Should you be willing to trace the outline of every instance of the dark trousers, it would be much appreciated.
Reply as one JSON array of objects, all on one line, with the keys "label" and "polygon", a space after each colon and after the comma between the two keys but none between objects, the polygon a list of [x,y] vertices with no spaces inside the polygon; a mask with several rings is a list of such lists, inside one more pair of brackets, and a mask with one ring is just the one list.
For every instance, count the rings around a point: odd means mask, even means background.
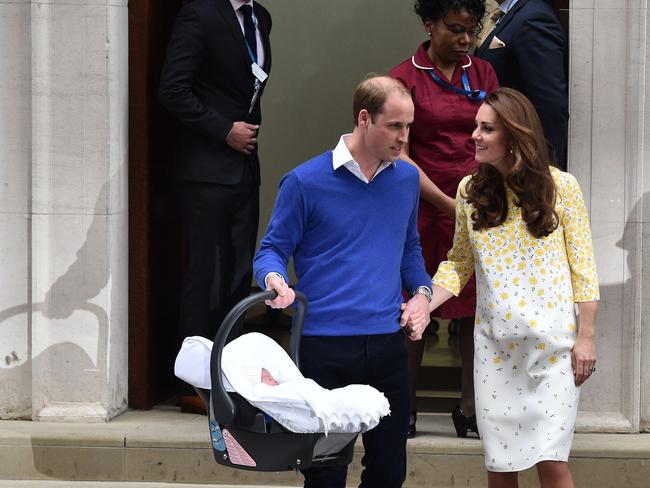
[{"label": "dark trousers", "polygon": [[[182,279],[180,303],[180,329],[181,340],[187,336],[198,335],[213,340],[219,325],[235,303],[249,295],[252,276],[252,261],[256,243],[259,214],[259,188],[247,167],[241,182],[235,185],[223,185],[210,183],[182,181],[177,186],[187,254],[186,268]],[[191,386],[183,384],[182,394],[194,394]],[[235,330],[231,337],[240,332]]]},{"label": "dark trousers", "polygon": [[[383,418],[377,427],[362,435],[364,454],[362,461],[361,488],[400,488],[406,478],[406,445],[410,406],[408,366],[403,333],[399,331],[391,334],[343,337],[303,336],[301,345],[300,368],[305,377],[313,379],[323,387],[332,389],[354,384],[368,384],[383,392],[390,404],[391,414]],[[346,488],[347,466],[312,468],[302,471],[305,478],[304,488]]]}]

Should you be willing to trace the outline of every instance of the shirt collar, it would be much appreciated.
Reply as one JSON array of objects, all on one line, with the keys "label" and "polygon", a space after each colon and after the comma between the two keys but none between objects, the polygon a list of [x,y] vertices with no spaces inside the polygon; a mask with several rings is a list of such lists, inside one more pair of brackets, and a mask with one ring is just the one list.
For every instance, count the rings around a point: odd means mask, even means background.
[{"label": "shirt collar", "polygon": [[518,0],[506,0],[501,4],[499,5],[499,9],[505,14],[516,4]]},{"label": "shirt collar", "polygon": [[251,0],[250,2],[246,2],[243,0],[230,0],[230,2],[234,11],[237,12],[242,5],[248,4],[252,6],[253,6],[253,1]]},{"label": "shirt collar", "polygon": [[336,170],[347,163],[355,161],[354,160],[345,142],[352,134],[345,134],[341,136],[337,145],[333,151],[333,169]]},{"label": "shirt collar", "polygon": [[[416,68],[426,70],[434,69],[435,67],[432,62],[427,52],[429,45],[430,41],[426,41],[421,44],[416,52],[412,57],[412,63]],[[468,69],[472,64],[472,60],[470,56],[466,54],[466,60],[461,66],[462,69]]]},{"label": "shirt collar", "polygon": [[[341,167],[344,166],[356,176],[365,181],[366,180],[365,176],[361,177],[362,173],[358,164],[353,158],[347,146],[347,141],[352,134],[345,134],[341,136],[337,145],[334,149],[332,155],[332,164],[335,171]],[[387,167],[392,165],[393,167],[396,165],[395,161],[383,161],[375,175]]]}]

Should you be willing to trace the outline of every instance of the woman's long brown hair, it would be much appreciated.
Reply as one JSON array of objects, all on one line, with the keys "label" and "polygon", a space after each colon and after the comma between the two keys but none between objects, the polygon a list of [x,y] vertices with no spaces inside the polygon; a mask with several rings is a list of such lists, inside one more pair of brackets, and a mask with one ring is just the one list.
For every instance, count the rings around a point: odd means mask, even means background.
[{"label": "woman's long brown hair", "polygon": [[484,103],[493,108],[507,133],[511,155],[515,162],[511,169],[504,177],[494,166],[482,163],[472,175],[467,185],[465,198],[474,206],[475,210],[472,214],[473,229],[477,231],[498,226],[506,220],[508,211],[506,192],[506,185],[515,193],[515,204],[521,208],[521,214],[529,232],[536,238],[546,237],[558,228],[558,216],[554,208],[556,196],[556,191],[549,167],[549,153],[539,118],[531,102],[522,94],[515,89],[502,88],[486,96]]}]

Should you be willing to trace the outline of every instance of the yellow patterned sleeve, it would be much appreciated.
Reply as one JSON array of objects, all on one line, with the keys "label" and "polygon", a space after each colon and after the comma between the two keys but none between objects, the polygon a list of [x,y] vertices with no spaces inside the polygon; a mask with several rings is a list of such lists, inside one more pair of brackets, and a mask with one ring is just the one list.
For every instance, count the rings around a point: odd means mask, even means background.
[{"label": "yellow patterned sleeve", "polygon": [[570,267],[574,299],[574,302],[585,302],[599,299],[599,287],[595,261],[589,220],[582,193],[579,184],[573,175],[564,172],[561,177],[562,181],[559,188],[560,204],[562,209],[561,222],[564,232],[564,239],[567,258]]},{"label": "yellow patterned sleeve", "polygon": [[440,286],[454,295],[458,296],[465,285],[474,272],[474,257],[469,236],[468,219],[468,215],[471,211],[466,201],[462,196],[469,177],[465,177],[461,182],[458,188],[456,196],[455,227],[455,231],[452,249],[448,252],[447,261],[440,263],[437,271],[432,280],[433,284]]}]

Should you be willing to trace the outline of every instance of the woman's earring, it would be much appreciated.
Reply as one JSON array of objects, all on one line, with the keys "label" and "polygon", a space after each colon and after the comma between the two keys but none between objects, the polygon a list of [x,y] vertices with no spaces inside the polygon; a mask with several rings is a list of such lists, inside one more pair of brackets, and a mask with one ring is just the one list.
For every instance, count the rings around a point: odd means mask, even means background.
[{"label": "woman's earring", "polygon": [[427,31],[427,35],[430,36],[431,36],[431,32],[429,31]]},{"label": "woman's earring", "polygon": [[513,154],[513,150],[511,147],[509,150],[509,154]]}]

